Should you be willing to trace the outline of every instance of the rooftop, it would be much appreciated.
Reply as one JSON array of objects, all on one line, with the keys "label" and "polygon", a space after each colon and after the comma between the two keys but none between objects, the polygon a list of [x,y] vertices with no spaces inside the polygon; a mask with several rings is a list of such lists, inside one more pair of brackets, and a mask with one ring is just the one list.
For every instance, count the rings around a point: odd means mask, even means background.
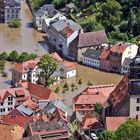
[{"label": "rooftop", "polygon": [[108,42],[108,41],[105,31],[104,30],[102,31],[91,32],[83,33],[79,34],[79,39],[78,46],[79,48],[82,47],[94,46],[98,45],[107,44]]},{"label": "rooftop", "polygon": [[128,117],[106,117],[106,129],[109,131],[115,131],[119,128],[121,124],[125,123],[127,121]]},{"label": "rooftop", "polygon": [[8,125],[0,124],[0,133],[1,131],[0,138],[2,140],[18,140],[22,138],[24,131],[25,130],[21,127],[17,125]]},{"label": "rooftop", "polygon": [[100,55],[102,52],[102,50],[98,49],[89,49],[91,48],[87,49],[83,55],[85,57],[93,59],[99,59]]},{"label": "rooftop", "polygon": [[90,104],[95,105],[96,103],[100,103],[104,105],[105,105],[106,102],[109,97],[110,93],[114,90],[115,86],[111,84],[112,85],[106,85],[92,86],[88,87],[82,92],[75,97],[74,98],[73,100],[76,105],[81,104],[85,105],[86,104]]},{"label": "rooftop", "polygon": [[54,121],[47,122],[41,121],[37,122],[34,122],[29,124],[30,128],[33,132],[33,133],[37,132],[40,133],[45,131],[47,133],[48,131],[48,134],[51,130],[51,132],[56,131],[60,132],[59,131],[61,132],[61,130],[64,131],[66,131],[64,127],[58,124],[58,122]]},{"label": "rooftop", "polygon": [[20,84],[22,85],[21,86],[29,91],[31,97],[33,97],[39,100],[45,100],[43,99],[54,100],[61,100],[63,99],[51,90],[51,89],[43,87],[43,86],[35,84],[28,82],[24,82]]}]

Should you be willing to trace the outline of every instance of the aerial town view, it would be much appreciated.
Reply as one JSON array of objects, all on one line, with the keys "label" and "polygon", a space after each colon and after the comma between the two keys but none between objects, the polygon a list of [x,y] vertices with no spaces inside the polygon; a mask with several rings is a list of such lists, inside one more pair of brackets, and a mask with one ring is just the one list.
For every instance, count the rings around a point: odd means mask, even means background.
[{"label": "aerial town view", "polygon": [[0,140],[140,140],[140,0],[0,0]]}]

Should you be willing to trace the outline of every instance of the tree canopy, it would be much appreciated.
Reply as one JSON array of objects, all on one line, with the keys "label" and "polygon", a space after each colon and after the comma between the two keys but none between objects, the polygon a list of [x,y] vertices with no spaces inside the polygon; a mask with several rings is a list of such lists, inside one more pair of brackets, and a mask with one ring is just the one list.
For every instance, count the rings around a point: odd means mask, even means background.
[{"label": "tree canopy", "polygon": [[55,72],[58,66],[57,62],[48,54],[46,55],[44,55],[41,59],[38,65],[39,67],[42,71],[41,70],[41,75],[39,75],[43,77],[45,81],[44,85],[45,87],[49,85],[49,80],[51,76],[54,72],[54,70]]}]

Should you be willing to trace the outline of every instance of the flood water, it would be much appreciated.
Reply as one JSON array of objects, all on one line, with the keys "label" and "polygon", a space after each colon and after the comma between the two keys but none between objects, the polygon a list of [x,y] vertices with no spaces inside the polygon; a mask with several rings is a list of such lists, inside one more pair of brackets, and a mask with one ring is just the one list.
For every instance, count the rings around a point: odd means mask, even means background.
[{"label": "flood water", "polygon": [[45,34],[37,32],[33,27],[32,22],[32,18],[33,18],[31,13],[26,3],[22,1],[21,2],[21,24],[22,24],[20,28],[16,29],[12,29],[10,28],[5,24],[0,24],[0,52],[6,51],[7,52],[11,52],[12,50],[16,50],[19,52],[28,51],[26,52],[34,53],[32,52],[39,54],[37,55],[42,55],[48,51],[48,48],[44,40]]}]

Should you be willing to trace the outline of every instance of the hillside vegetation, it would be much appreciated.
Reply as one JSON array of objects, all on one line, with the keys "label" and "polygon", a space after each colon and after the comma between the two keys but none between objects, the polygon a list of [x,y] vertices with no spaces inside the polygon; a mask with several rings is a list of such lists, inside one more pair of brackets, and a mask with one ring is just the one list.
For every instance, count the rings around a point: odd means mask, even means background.
[{"label": "hillside vegetation", "polygon": [[55,4],[56,8],[59,9],[65,6],[65,4],[69,3],[70,2],[74,2],[78,8],[72,12],[68,17],[73,19],[79,23],[83,28],[85,32],[90,31],[95,31],[103,29],[105,29],[110,40],[110,41],[114,43],[118,41],[127,41],[136,43],[137,41],[140,37],[140,4],[139,0],[64,0],[30,0],[31,4],[34,9],[38,9],[37,8],[45,3],[51,3]]}]

